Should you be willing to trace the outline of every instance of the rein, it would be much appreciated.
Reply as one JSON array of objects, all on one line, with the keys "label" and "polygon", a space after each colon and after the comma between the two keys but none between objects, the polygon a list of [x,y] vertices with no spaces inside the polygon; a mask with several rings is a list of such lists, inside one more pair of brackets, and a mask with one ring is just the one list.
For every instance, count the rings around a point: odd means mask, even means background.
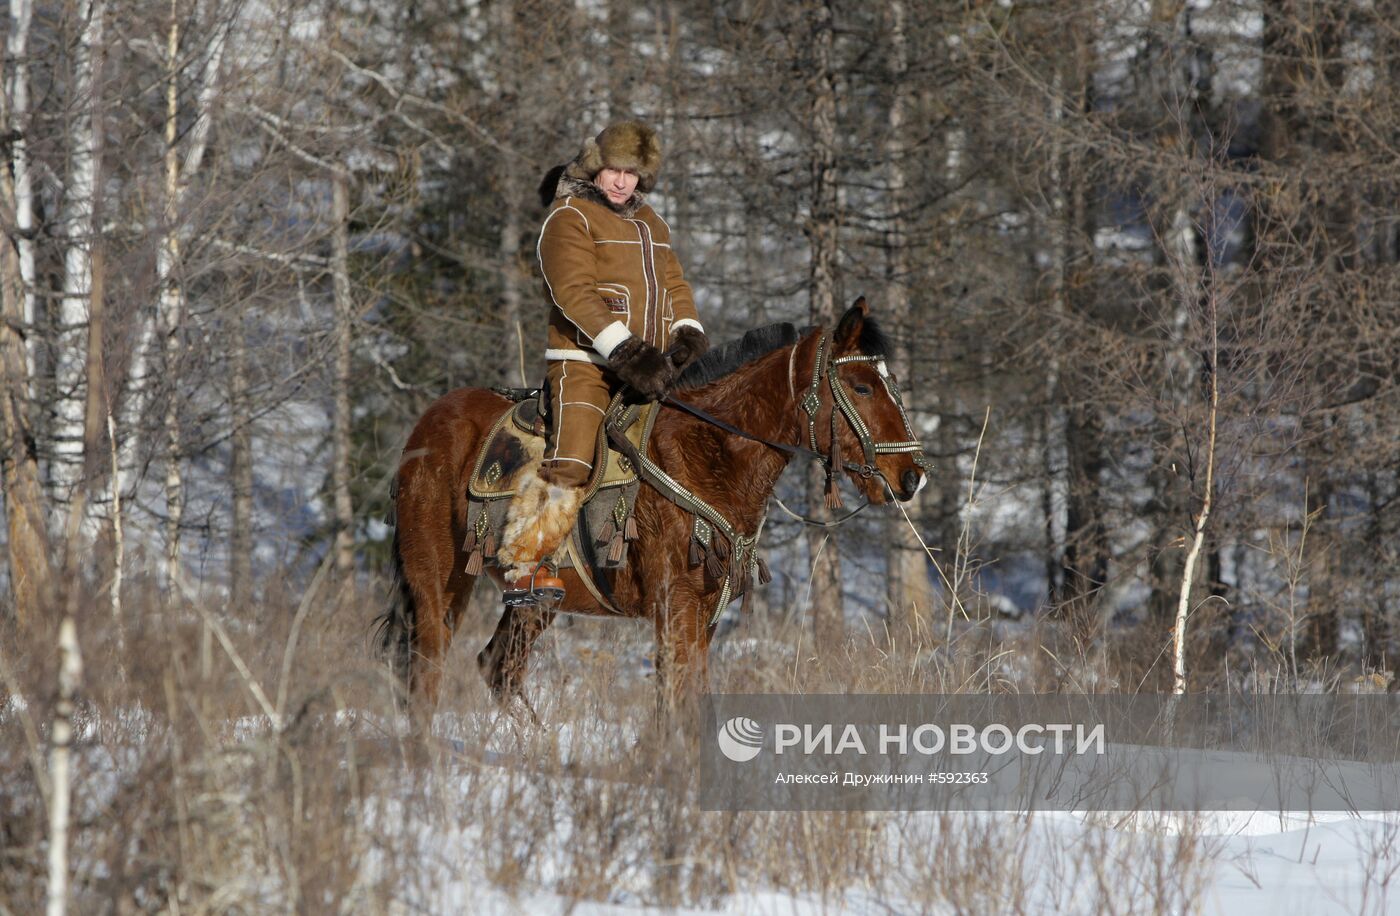
[{"label": "rein", "polygon": [[795,456],[810,458],[825,465],[829,462],[827,456],[799,445],[777,442],[745,431],[711,414],[696,406],[669,395],[661,402],[678,408],[705,422],[715,426],[725,431],[751,441],[757,442]]}]

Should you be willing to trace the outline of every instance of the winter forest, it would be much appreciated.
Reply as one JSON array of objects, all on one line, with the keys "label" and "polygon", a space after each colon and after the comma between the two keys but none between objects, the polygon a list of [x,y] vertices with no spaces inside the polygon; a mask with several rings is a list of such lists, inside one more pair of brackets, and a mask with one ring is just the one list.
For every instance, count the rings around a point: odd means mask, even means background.
[{"label": "winter forest", "polygon": [[[353,666],[376,692],[368,632],[386,599],[393,533],[390,489],[409,430],[428,405],[454,387],[540,384],[547,306],[536,257],[540,178],[611,121],[637,117],[657,127],[666,155],[651,203],[668,222],[706,329],[716,343],[776,321],[830,325],[861,294],[894,342],[893,370],[934,469],[922,494],[905,506],[872,507],[832,530],[806,527],[774,505],[759,545],[775,580],[721,620],[717,646],[796,644],[828,689],[1121,692],[1388,689],[1400,646],[1400,395],[1400,26],[1388,5],[1370,0],[748,0],[638,4],[608,0],[10,0],[4,24],[0,139],[0,420],[4,523],[0,546],[0,697],[21,697],[41,727],[79,699],[196,722],[330,703],[323,679]],[[108,876],[138,909],[215,892],[175,876],[217,872],[188,836],[232,813],[205,811],[206,826],[155,829],[106,788],[74,799],[74,807],[115,805],[178,869]],[[363,835],[345,827],[311,867],[290,819],[261,836],[286,899],[380,900],[331,867],[355,868]],[[0,803],[0,849],[37,848],[52,815],[35,728],[0,712],[8,780],[32,780],[44,791]],[[482,585],[468,615],[482,635],[452,647],[459,692],[485,708],[473,662],[500,602]],[[777,490],[785,508],[829,519],[819,488],[795,465]],[[646,900],[705,901],[703,866],[647,883]],[[255,758],[248,793],[284,793],[283,751]],[[608,647],[619,624],[565,621],[556,637]],[[0,880],[17,912],[47,885],[39,871]],[[305,801],[329,809],[343,786],[333,778]],[[901,658],[883,682],[855,662]],[[740,687],[780,689],[739,673]]]},{"label": "winter forest", "polygon": [[[703,4],[410,3],[399,6],[248,2],[95,3],[12,3],[5,57],[4,431],[7,617],[49,616],[57,592],[80,589],[85,612],[133,619],[179,575],[226,595],[228,614],[253,619],[270,580],[297,591],[328,555],[338,584],[367,608],[387,559],[389,486],[407,430],[430,401],[456,386],[538,385],[546,304],[534,257],[538,179],[611,119],[636,115],[658,126],[667,156],[653,202],[671,223],[706,326],[717,341],[776,320],[827,324],[862,294],[897,341],[897,374],[937,470],[909,514],[937,567],[898,511],[868,512],[833,533],[810,609],[821,639],[870,624],[933,639],[953,615],[1064,620],[1083,659],[1116,645],[1152,679],[1188,580],[1192,684],[1217,687],[1229,656],[1235,675],[1390,671],[1396,601],[1395,282],[1400,240],[1388,170],[1400,124],[1391,71],[1400,33],[1366,2]],[[814,540],[777,511],[765,547],[779,576],[758,613],[786,612],[803,599]],[[1206,499],[1211,502],[1191,580],[1182,573]],[[781,491],[803,507],[800,472]]]}]

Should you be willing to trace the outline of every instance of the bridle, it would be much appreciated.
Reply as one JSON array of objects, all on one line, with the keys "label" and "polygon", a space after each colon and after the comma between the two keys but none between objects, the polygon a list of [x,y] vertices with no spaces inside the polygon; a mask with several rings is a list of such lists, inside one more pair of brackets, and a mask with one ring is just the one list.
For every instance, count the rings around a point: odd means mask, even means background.
[{"label": "bridle", "polygon": [[[798,405],[807,415],[808,437],[813,452],[818,451],[816,425],[820,406],[820,387],[824,374],[833,402],[829,447],[825,462],[828,476],[828,502],[834,508],[840,506],[840,498],[834,486],[834,476],[837,469],[842,468],[856,473],[865,480],[877,475],[889,486],[876,462],[877,455],[913,453],[916,466],[926,468],[927,464],[921,444],[915,437],[897,384],[889,372],[883,357],[862,354],[833,358],[828,355],[828,335],[822,332],[813,366],[812,381]],[[898,409],[904,431],[910,438],[900,441],[876,441],[844,385],[840,383],[839,366],[853,363],[866,363],[875,367],[888,395]],[[838,416],[844,417],[860,444],[864,461],[860,464],[842,462],[839,455]]]},{"label": "bridle", "polygon": [[[735,435],[760,443],[792,455],[806,457],[819,462],[827,470],[826,499],[829,509],[843,506],[835,483],[838,470],[851,471],[866,480],[877,476],[889,487],[890,483],[879,469],[876,460],[878,455],[914,453],[914,464],[927,471],[929,464],[923,453],[922,444],[915,438],[897,383],[890,374],[882,356],[858,355],[830,358],[828,333],[823,331],[818,342],[810,383],[797,405],[805,415],[808,446],[773,441],[740,429],[692,405],[668,395],[664,402]],[[910,438],[900,441],[876,441],[839,377],[839,367],[850,363],[868,363],[876,368],[887,393],[899,411],[904,431]],[[823,380],[831,393],[833,404],[828,450],[824,454],[820,449],[817,436],[817,418],[821,408],[821,389]],[[857,463],[841,460],[838,434],[840,417],[844,417],[860,444],[864,461]]]}]

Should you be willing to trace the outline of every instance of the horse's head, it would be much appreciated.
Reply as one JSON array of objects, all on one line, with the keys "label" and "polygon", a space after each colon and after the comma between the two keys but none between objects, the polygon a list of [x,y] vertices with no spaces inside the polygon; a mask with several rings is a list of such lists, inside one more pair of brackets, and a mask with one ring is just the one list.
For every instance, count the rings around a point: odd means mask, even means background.
[{"label": "horse's head", "polygon": [[896,380],[887,365],[888,341],[872,319],[863,296],[841,318],[826,345],[828,352],[817,358],[826,364],[817,368],[827,377],[831,399],[830,414],[822,411],[822,419],[829,417],[830,429],[817,431],[817,441],[832,455],[834,468],[843,469],[871,503],[885,504],[890,493],[903,502],[913,497],[926,481],[923,452],[908,419]]}]

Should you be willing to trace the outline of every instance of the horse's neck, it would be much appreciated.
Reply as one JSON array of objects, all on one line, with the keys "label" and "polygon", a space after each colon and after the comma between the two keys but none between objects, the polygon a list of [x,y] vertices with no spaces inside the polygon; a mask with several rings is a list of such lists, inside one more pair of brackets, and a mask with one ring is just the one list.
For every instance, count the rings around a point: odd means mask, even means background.
[{"label": "horse's neck", "polygon": [[[805,390],[805,383],[790,376],[794,361],[801,362],[801,341],[790,347],[779,348],[703,388],[678,393],[678,397],[745,432],[776,442],[802,446],[805,429],[800,422],[797,400]],[[699,490],[722,481],[724,493],[700,494],[722,500],[714,504],[743,530],[753,530],[790,456],[774,448],[735,435],[677,411],[667,411],[679,425],[676,431],[680,440],[695,442],[697,436],[717,437],[723,443],[718,455],[698,453],[698,449],[686,455],[687,467],[698,461],[706,463],[703,473],[686,473],[687,481]]]}]

